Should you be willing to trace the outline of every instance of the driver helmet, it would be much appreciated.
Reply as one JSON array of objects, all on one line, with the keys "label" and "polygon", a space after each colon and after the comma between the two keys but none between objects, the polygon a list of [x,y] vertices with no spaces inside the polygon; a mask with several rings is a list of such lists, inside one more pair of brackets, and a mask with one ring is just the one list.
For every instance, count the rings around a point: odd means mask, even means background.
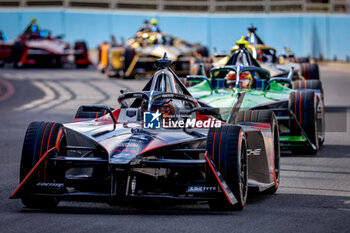
[{"label": "driver helmet", "polygon": [[246,71],[247,72],[242,72],[240,75],[240,88],[250,88],[252,84],[253,80],[252,76],[250,72]]},{"label": "driver helmet", "polygon": [[236,80],[236,72],[232,71],[229,71],[226,76],[225,78],[227,85],[231,88],[233,88],[235,86]]},{"label": "driver helmet", "polygon": [[260,63],[261,62],[263,61],[263,57],[264,57],[263,51],[259,50],[258,49],[257,55],[257,59]]},{"label": "driver helmet", "polygon": [[158,23],[156,19],[154,18],[153,17],[150,21],[151,24],[153,25],[157,25]]},{"label": "driver helmet", "polygon": [[[252,84],[253,80],[252,76],[250,72],[247,71],[245,72],[240,73],[239,86],[239,88],[250,88]],[[232,71],[229,71],[225,78],[227,85],[231,88],[235,87],[237,77],[236,72]]]},{"label": "driver helmet", "polygon": [[37,24],[37,20],[34,16],[33,18],[32,16],[31,21],[32,26],[33,24]]},{"label": "driver helmet", "polygon": [[[155,101],[151,107],[151,111],[154,112],[159,111],[160,114],[161,112],[161,119],[170,120],[174,117],[175,112],[175,108],[174,104],[172,100],[163,100],[165,99],[161,100]],[[147,110],[148,105],[148,101],[143,101],[142,106],[141,105],[142,112]]]}]

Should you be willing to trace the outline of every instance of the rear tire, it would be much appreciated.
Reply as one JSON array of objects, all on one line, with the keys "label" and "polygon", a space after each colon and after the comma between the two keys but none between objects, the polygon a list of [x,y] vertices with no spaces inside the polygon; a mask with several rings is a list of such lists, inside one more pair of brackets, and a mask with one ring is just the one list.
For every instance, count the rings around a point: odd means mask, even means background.
[{"label": "rear tire", "polygon": [[292,85],[292,89],[310,89],[319,90],[321,93],[321,97],[323,101],[324,97],[324,91],[322,83],[320,80],[295,80],[297,81],[293,81]]},{"label": "rear tire", "polygon": [[[319,133],[321,136],[319,139],[319,145],[323,144],[325,140],[325,115],[324,96],[324,92],[322,82],[319,80],[296,80],[298,81],[293,81],[292,85],[292,89],[312,89],[319,90],[321,93],[321,99],[322,100],[318,99],[317,106],[317,122],[318,126],[317,126]],[[318,117],[321,116],[321,118]]]},{"label": "rear tire", "polygon": [[209,57],[209,51],[207,47],[205,46],[200,46],[198,50],[196,51],[200,54],[201,54],[202,57]]},{"label": "rear tire", "polygon": [[[66,142],[63,125],[58,123],[46,122],[32,122],[28,127],[24,140],[20,168],[20,182],[23,180],[35,165],[46,152],[48,150],[55,146],[57,150],[67,143]],[[57,166],[56,164],[43,162],[43,163],[31,177],[30,181],[27,181],[26,186],[24,187],[24,193],[30,192],[33,186],[34,185],[39,182],[63,182],[64,178],[64,171]],[[24,196],[21,198],[23,204],[31,208],[51,208],[57,206],[59,200],[55,198],[47,197]]]},{"label": "rear tire", "polygon": [[[304,146],[291,149],[293,153],[298,153],[316,154],[318,150],[319,146],[318,134],[317,125],[317,112],[316,108],[317,104],[317,98],[315,93],[312,91],[305,90],[307,91],[298,91],[290,93],[289,104],[289,108],[294,114],[297,120],[305,132],[310,141],[317,147],[313,148],[308,144],[304,145]],[[302,131],[297,124],[293,118],[290,122],[290,128],[291,136],[298,136],[302,135]]]},{"label": "rear tire", "polygon": [[15,68],[19,68],[21,67],[20,62],[24,52],[25,48],[25,44],[19,41],[18,41],[16,42],[15,42],[12,48],[12,55],[13,67]]},{"label": "rear tire", "polygon": [[119,72],[119,76],[123,79],[132,79],[135,77],[132,75],[126,77],[125,74],[131,64],[132,61],[136,53],[134,49],[128,48],[125,49],[124,58],[124,68],[123,72]]},{"label": "rear tire", "polygon": [[84,59],[88,60],[88,50],[87,45],[85,41],[76,41],[74,45],[74,50],[82,51],[82,54],[75,55],[75,59],[76,67],[79,68],[86,68],[90,65],[88,64],[79,64],[76,62],[80,59]]},{"label": "rear tire", "polygon": [[290,60],[291,62],[300,63],[309,63],[309,58],[305,57],[291,57]]},{"label": "rear tire", "polygon": [[[210,208],[214,210],[226,210],[230,211],[235,210],[242,210],[246,204],[248,188],[248,162],[246,150],[246,140],[245,135],[241,127],[230,125],[225,125],[220,128],[210,128],[207,139],[207,147],[208,155],[214,162],[216,166],[223,176],[226,182],[237,199],[238,203],[234,205],[229,204],[228,200],[224,196],[218,200],[209,201]],[[208,175],[207,179],[211,179],[213,177]]]},{"label": "rear tire", "polygon": [[301,68],[301,73],[303,77],[307,80],[320,80],[319,71],[318,65],[314,63],[302,63],[300,64]]}]

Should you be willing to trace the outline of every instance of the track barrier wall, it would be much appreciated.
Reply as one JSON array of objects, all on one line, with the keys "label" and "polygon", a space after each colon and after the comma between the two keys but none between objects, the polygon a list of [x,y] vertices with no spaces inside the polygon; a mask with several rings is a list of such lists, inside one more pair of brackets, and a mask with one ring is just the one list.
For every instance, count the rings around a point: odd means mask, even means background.
[{"label": "track barrier wall", "polygon": [[276,48],[280,54],[284,46],[290,47],[297,56],[308,56],[319,59],[350,61],[350,45],[349,41],[350,35],[350,15],[340,14],[308,14],[304,13],[282,14],[226,14],[190,13],[186,14],[172,13],[111,10],[86,10],[55,8],[38,8],[32,9],[14,8],[12,9],[0,9],[0,30],[4,32],[9,40],[15,39],[25,28],[29,23],[32,17],[36,18],[41,29],[50,29],[53,35],[65,35],[64,40],[71,42],[78,40],[86,40],[90,49],[95,49],[101,41],[110,41],[110,35],[114,33],[119,43],[121,36],[126,40],[134,35],[145,19],[157,18],[160,30],[166,33],[186,40],[193,43],[198,42],[208,46],[212,53],[214,45],[218,52],[228,52],[237,40],[247,33],[247,28],[252,24],[258,28],[257,32],[266,44]]}]

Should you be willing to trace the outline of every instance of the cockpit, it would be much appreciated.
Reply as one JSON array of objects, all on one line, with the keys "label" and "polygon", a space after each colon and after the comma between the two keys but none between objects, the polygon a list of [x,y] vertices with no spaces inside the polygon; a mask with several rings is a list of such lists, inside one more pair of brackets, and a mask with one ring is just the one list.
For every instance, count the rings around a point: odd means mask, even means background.
[{"label": "cockpit", "polygon": [[146,85],[142,92],[124,93],[118,98],[121,107],[118,121],[120,122],[141,121],[144,112],[159,112],[162,119],[173,119],[184,115],[192,109],[198,107],[198,103],[191,95],[173,71],[169,68],[171,61],[166,58],[157,61],[159,69],[155,73],[151,79]]},{"label": "cockpit", "polygon": [[223,67],[213,68],[210,73],[211,77],[211,84],[213,89],[229,88],[254,89],[261,89],[263,90],[266,86],[270,77],[269,72],[259,67],[254,67],[246,66],[248,67],[240,66],[225,66]]}]

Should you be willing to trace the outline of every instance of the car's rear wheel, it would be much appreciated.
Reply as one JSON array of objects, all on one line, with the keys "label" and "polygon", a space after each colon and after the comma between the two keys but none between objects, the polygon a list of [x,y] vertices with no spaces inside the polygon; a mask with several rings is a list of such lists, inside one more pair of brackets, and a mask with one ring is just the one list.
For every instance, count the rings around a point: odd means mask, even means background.
[{"label": "car's rear wheel", "polygon": [[290,60],[291,62],[300,63],[309,63],[309,58],[305,57],[291,57]]},{"label": "car's rear wheel", "polygon": [[14,68],[20,68],[21,66],[20,62],[22,58],[25,48],[25,46],[23,42],[18,41],[16,42],[15,42],[12,48],[12,59]]},{"label": "car's rear wheel", "polygon": [[136,53],[135,49],[127,48],[125,49],[124,58],[124,67],[123,72],[119,72],[119,76],[124,79],[132,79],[135,77],[131,74],[128,76],[126,76],[126,73],[131,64],[134,57]]},{"label": "car's rear wheel", "polygon": [[74,45],[74,50],[77,51],[81,52],[81,54],[77,54],[75,55],[75,59],[76,67],[79,68],[87,68],[89,65],[89,63],[80,63],[77,61],[82,60],[88,60],[88,50],[87,45],[85,41],[76,41]]},{"label": "car's rear wheel", "polygon": [[207,47],[205,46],[200,46],[197,50],[198,53],[203,57],[209,57],[209,51]]},{"label": "car's rear wheel", "polygon": [[296,118],[297,119],[291,119],[290,124],[290,128],[291,136],[298,136],[303,135],[302,131],[299,126],[300,125],[303,130],[310,141],[315,147],[313,148],[309,143],[305,142],[304,146],[300,146],[292,147],[292,152],[297,153],[302,153],[313,154],[317,153],[319,146],[318,132],[317,125],[317,108],[316,110],[317,103],[317,99],[316,94],[312,91],[305,90],[307,91],[298,91],[290,93],[289,104],[289,108]]},{"label": "car's rear wheel", "polygon": [[303,77],[307,80],[320,80],[319,71],[318,65],[314,63],[302,63],[300,64],[301,68],[301,73]]},{"label": "car's rear wheel", "polygon": [[[210,208],[214,210],[242,210],[246,204],[248,188],[248,163],[246,147],[246,140],[245,135],[241,127],[230,125],[225,125],[219,128],[211,128],[209,131],[207,141],[207,147],[208,155],[214,162],[219,171],[220,171],[229,187],[238,201],[235,205],[231,205],[225,197],[215,200],[209,201]],[[211,179],[214,177],[208,176],[207,179]]]},{"label": "car's rear wheel", "polygon": [[[59,151],[66,143],[65,133],[62,125],[58,123],[46,122],[32,122],[27,129],[24,141],[20,166],[20,182],[24,179],[44,154],[49,150],[54,147]],[[57,206],[59,201],[55,198],[49,197],[39,197],[24,195],[30,192],[34,185],[40,182],[46,183],[63,182],[64,178],[64,171],[58,165],[44,161],[27,182],[23,188],[24,190],[24,194],[22,198],[22,203],[26,206],[32,208],[51,208]]]},{"label": "car's rear wheel", "polygon": [[322,83],[320,80],[295,80],[297,81],[293,81],[292,85],[292,89],[310,89],[319,90],[321,93],[321,97],[323,101],[324,97],[324,91]]},{"label": "car's rear wheel", "polygon": [[324,96],[324,92],[322,82],[319,80],[295,80],[297,81],[293,81],[292,86],[293,89],[308,89],[319,90],[321,94],[320,97],[321,97],[317,102],[317,126],[319,133],[320,137],[319,138],[319,144],[321,145],[324,143],[325,139],[325,115]]}]

